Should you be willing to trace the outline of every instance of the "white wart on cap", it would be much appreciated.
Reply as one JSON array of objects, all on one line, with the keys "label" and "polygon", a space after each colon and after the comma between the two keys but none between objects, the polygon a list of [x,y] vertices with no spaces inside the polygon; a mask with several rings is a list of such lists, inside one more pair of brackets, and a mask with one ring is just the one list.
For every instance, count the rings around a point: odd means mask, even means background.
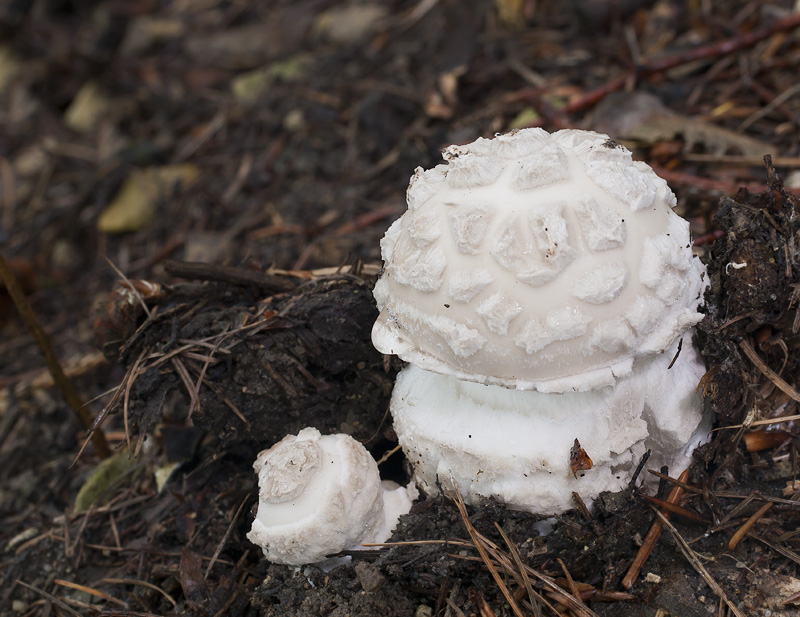
[{"label": "white wart on cap", "polygon": [[390,227],[381,243],[385,270],[374,291],[380,313],[372,334],[377,350],[395,355],[424,369],[475,382],[543,392],[584,391],[615,383],[617,378],[630,373],[634,359],[663,352],[703,317],[696,310],[705,286],[703,265],[692,255],[689,224],[671,211],[676,199],[665,182],[646,165],[632,160],[630,152],[604,135],[580,130],[562,130],[551,135],[540,129],[527,129],[462,146],[452,146],[443,151],[447,163],[426,171],[418,167],[407,192],[408,211]]}]

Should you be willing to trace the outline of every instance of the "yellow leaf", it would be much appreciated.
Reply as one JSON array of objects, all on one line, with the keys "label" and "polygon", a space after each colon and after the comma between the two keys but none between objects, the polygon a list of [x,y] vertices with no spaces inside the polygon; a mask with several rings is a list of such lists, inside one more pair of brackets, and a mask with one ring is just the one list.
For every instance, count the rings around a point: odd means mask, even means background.
[{"label": "yellow leaf", "polygon": [[128,472],[132,470],[138,462],[130,457],[127,450],[121,451],[102,461],[95,467],[79,490],[75,500],[74,512],[82,512],[94,505],[102,505],[114,494],[113,489],[125,480],[130,479]]},{"label": "yellow leaf", "polygon": [[176,189],[185,190],[198,178],[199,171],[194,165],[184,164],[134,170],[126,180],[113,200],[101,214],[98,220],[98,230],[103,233],[120,233],[136,231],[147,225],[154,218],[159,203],[172,194]]},{"label": "yellow leaf", "polygon": [[274,81],[289,83],[300,81],[306,76],[312,63],[312,57],[307,54],[297,54],[279,62],[243,73],[234,78],[231,88],[236,99],[244,103],[250,103],[255,101],[268,90]]},{"label": "yellow leaf", "polygon": [[532,107],[526,107],[518,113],[516,117],[512,119],[508,126],[509,130],[519,129],[528,127],[540,119],[539,114]]},{"label": "yellow leaf", "polygon": [[10,47],[0,47],[0,93],[4,93],[8,88],[14,84],[22,66],[19,60],[15,57],[13,52]]},{"label": "yellow leaf", "polygon": [[64,122],[66,126],[77,133],[86,134],[91,132],[108,109],[109,101],[102,89],[96,82],[91,81],[84,84],[78,91],[64,114]]},{"label": "yellow leaf", "polygon": [[525,0],[495,0],[495,5],[501,22],[508,27],[515,28],[519,28],[523,26],[525,20],[524,16]]},{"label": "yellow leaf", "polygon": [[160,493],[167,484],[169,480],[177,468],[184,464],[180,461],[169,463],[156,469],[154,475],[155,478],[157,491]]}]

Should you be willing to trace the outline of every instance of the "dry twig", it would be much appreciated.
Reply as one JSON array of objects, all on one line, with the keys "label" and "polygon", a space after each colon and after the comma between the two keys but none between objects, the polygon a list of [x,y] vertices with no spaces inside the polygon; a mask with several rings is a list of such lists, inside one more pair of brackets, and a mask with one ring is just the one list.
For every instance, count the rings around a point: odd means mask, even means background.
[{"label": "dry twig", "polygon": [[739,543],[752,527],[772,506],[772,502],[768,502],[763,505],[752,515],[746,521],[734,534],[731,538],[728,544],[728,549],[734,550]]},{"label": "dry twig", "polygon": [[[525,586],[523,573],[538,580],[553,595],[556,602],[562,605],[579,617],[597,617],[596,613],[584,605],[580,596],[576,597],[564,589],[553,579],[514,559],[512,555],[504,552],[495,544],[479,533],[470,522],[463,499],[457,489],[454,487],[448,494],[457,506],[463,522],[472,540],[472,544],[480,554],[480,559],[487,567],[507,600],[513,596],[500,578],[498,567],[515,580],[521,587]],[[540,593],[538,598],[542,604],[552,611],[556,616],[561,614]],[[514,605],[509,602],[516,615],[519,607],[514,600]],[[516,565],[522,565],[521,570],[517,569]]]},{"label": "dry twig", "polygon": [[469,520],[465,505],[461,496],[457,489],[454,487],[451,497],[455,502],[467,531],[471,538],[476,549],[479,553],[494,580],[506,599],[515,615],[519,617],[524,617],[517,603],[504,583],[487,552],[485,543],[481,541],[481,537]]},{"label": "dry twig", "polygon": [[[640,571],[653,549],[662,531],[663,525],[660,521],[656,520],[651,527],[622,582],[624,588],[629,589],[633,586]],[[688,470],[685,470],[679,477],[678,483],[672,488],[667,501],[675,505],[684,491],[681,484],[685,484],[688,478]],[[663,516],[669,517],[668,512]]]},{"label": "dry twig", "polygon": [[779,389],[796,401],[800,402],[800,393],[763,362],[751,345],[746,341],[742,341],[738,344],[745,354],[764,376],[771,380]]},{"label": "dry twig", "polygon": [[0,251],[0,277],[19,312],[29,331],[39,347],[44,357],[46,365],[59,389],[70,407],[90,434],[93,443],[98,454],[102,458],[110,457],[111,451],[102,431],[93,429],[93,420],[90,413],[72,384],[64,372],[47,335],[29,304],[22,289]]}]

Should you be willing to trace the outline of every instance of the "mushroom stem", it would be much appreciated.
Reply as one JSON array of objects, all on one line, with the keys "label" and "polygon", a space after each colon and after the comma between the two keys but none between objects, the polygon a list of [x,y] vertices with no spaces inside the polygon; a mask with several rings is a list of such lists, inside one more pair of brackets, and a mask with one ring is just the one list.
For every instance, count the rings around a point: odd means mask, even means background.
[{"label": "mushroom stem", "polygon": [[[675,473],[688,467],[691,451],[706,438],[710,427],[703,414],[701,400],[693,389],[706,370],[688,339],[674,367],[667,369],[678,343],[661,355],[635,361],[631,374],[619,379],[616,385],[588,391],[553,394],[481,385],[438,374],[409,365],[398,376],[391,402],[395,431],[404,450],[415,469],[415,478],[424,493],[436,494],[438,483],[452,477],[467,503],[477,503],[481,497],[496,497],[520,509],[542,514],[557,513],[572,507],[572,492],[577,492],[589,506],[601,492],[623,490],[628,484],[644,451],[653,450],[650,466],[668,465]],[[576,438],[593,462],[592,468],[572,473],[570,454]]]}]

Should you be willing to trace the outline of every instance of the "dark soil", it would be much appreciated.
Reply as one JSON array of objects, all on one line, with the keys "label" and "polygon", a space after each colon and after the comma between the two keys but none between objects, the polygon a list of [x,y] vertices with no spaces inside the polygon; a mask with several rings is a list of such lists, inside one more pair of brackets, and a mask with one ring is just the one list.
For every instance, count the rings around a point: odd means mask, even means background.
[{"label": "dark soil", "polygon": [[[508,553],[501,528],[524,563],[561,587],[555,592],[536,578],[533,587],[549,601],[540,614],[637,616],[790,615],[799,613],[797,444],[800,241],[794,170],[800,163],[800,105],[795,90],[800,61],[800,22],[791,2],[566,1],[299,1],[11,0],[0,7],[0,248],[45,328],[57,356],[118,456],[108,482],[96,484],[99,453],[54,384],[5,287],[0,296],[0,617],[39,615],[319,615],[442,616],[515,614],[475,548],[470,528]],[[685,494],[631,589],[620,584],[656,516],[638,488],[600,498],[590,515],[575,509],[555,518],[550,535],[540,535],[541,518],[490,502],[468,508],[468,522],[450,497],[420,499],[397,527],[390,546],[352,553],[350,563],[327,572],[269,564],[246,538],[258,492],[251,464],[259,450],[306,426],[353,434],[379,459],[397,444],[386,409],[399,360],[380,357],[368,337],[377,312],[371,297],[384,229],[404,211],[404,190],[414,167],[436,165],[441,147],[522,126],[599,128],[630,147],[670,182],[679,198],[678,212],[690,220],[711,281],[698,338],[710,370],[700,385],[719,430],[696,454]],[[525,615],[535,615],[524,588],[507,568],[500,576]],[[410,478],[401,452],[381,463],[382,476],[402,482]],[[665,500],[675,482],[663,481],[658,495]],[[760,160],[771,152],[774,168]]]}]

